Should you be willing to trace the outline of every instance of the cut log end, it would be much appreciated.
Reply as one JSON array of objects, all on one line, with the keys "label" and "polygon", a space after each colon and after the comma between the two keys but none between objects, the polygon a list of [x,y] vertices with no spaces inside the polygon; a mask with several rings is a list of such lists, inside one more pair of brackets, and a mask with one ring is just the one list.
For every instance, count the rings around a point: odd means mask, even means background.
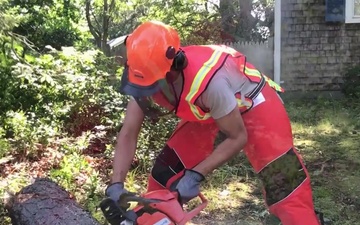
[{"label": "cut log end", "polygon": [[15,194],[10,193],[5,202],[5,206],[14,225],[82,225],[100,225],[100,223],[92,217],[90,213],[85,210],[73,199],[71,197],[68,192],[53,181],[47,178],[40,178],[28,186],[24,187],[21,191]]}]

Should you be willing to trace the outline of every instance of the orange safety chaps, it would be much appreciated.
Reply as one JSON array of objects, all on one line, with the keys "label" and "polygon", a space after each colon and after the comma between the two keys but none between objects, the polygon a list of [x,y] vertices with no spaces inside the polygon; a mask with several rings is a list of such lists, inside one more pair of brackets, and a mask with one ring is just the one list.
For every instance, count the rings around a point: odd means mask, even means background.
[{"label": "orange safety chaps", "polygon": [[[242,115],[248,134],[248,142],[244,149],[244,152],[252,166],[263,182],[263,192],[265,201],[270,213],[278,217],[281,221],[283,225],[320,225],[319,221],[314,210],[310,180],[308,172],[293,143],[292,132],[290,122],[286,111],[281,100],[277,94],[267,83],[260,94],[264,101]],[[148,191],[168,187],[171,182],[183,172],[184,168],[192,168],[205,159],[214,149],[215,142],[221,135],[215,123],[209,123],[189,122],[181,121],[172,135],[167,142],[164,148],[157,158],[149,178],[148,187]]]}]

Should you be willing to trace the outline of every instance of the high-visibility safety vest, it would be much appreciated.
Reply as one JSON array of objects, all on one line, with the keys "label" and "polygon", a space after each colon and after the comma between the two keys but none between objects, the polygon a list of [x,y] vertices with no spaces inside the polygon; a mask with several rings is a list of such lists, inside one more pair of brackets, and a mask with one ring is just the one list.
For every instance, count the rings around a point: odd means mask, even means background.
[{"label": "high-visibility safety vest", "polygon": [[195,46],[182,47],[189,62],[187,67],[183,70],[184,78],[184,82],[182,91],[176,112],[176,115],[180,118],[188,121],[211,122],[213,121],[209,113],[203,111],[199,106],[194,104],[199,97],[206,89],[212,78],[223,65],[228,57],[232,57],[238,65],[240,70],[250,81],[258,84],[254,91],[246,96],[240,96],[240,94],[235,94],[238,101],[238,106],[241,112],[247,112],[252,106],[252,101],[262,89],[266,82],[275,90],[279,92],[284,92],[283,88],[281,87],[254,67],[253,65],[246,61],[246,56],[231,48],[223,45],[199,45]]}]

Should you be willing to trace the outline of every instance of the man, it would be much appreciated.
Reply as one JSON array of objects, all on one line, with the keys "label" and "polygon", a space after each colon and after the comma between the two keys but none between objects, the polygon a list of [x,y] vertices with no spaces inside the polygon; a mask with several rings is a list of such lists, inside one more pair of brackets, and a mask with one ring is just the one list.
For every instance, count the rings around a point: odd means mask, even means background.
[{"label": "man", "polygon": [[[231,48],[213,45],[180,47],[180,39],[176,31],[169,26],[157,21],[148,21],[138,26],[126,39],[127,59],[127,66],[123,74],[121,91],[132,97],[128,105],[125,119],[121,130],[118,135],[114,159],[112,182],[105,191],[106,195],[115,201],[125,192],[124,185],[125,179],[135,153],[138,135],[145,116],[155,117],[163,113],[156,105],[171,112],[182,119],[176,129],[157,158],[149,178],[148,187],[149,191],[161,188],[167,188],[178,191],[182,204],[187,202],[198,195],[201,184],[207,175],[237,155],[243,150],[255,171],[263,181],[264,198],[270,212],[279,218],[283,225],[320,225],[314,210],[309,175],[293,144],[291,125],[283,104],[276,91],[283,92],[282,88],[261,73],[247,61],[245,56]],[[214,144],[219,137],[224,138],[220,144]]]}]

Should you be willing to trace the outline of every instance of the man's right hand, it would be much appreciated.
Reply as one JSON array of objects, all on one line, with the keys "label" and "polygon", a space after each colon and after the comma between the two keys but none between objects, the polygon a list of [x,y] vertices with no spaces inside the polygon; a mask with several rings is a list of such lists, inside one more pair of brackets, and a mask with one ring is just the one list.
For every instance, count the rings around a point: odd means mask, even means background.
[{"label": "man's right hand", "polygon": [[120,197],[123,193],[127,193],[128,192],[124,187],[124,183],[122,182],[118,182],[111,184],[107,187],[105,191],[105,195],[115,202],[118,203]]}]

